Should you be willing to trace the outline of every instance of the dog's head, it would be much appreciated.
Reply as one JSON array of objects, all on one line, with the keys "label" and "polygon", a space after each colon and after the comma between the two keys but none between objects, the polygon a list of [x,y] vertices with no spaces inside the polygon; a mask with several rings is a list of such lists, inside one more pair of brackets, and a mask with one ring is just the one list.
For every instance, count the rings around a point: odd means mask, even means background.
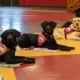
[{"label": "dog's head", "polygon": [[80,12],[79,10],[76,14],[76,17],[80,17]]},{"label": "dog's head", "polygon": [[73,18],[72,21],[72,26],[73,24],[72,28],[75,30],[80,30],[80,18]]},{"label": "dog's head", "polygon": [[1,35],[1,39],[2,43],[8,47],[12,47],[15,46],[13,47],[17,46],[17,39],[20,35],[21,33],[18,31],[14,29],[7,29],[9,30],[5,30]]},{"label": "dog's head", "polygon": [[53,33],[53,31],[57,24],[56,22],[51,21],[47,22],[49,21],[45,21],[41,23],[41,24],[43,31],[44,32],[48,34],[48,35],[52,35]]}]

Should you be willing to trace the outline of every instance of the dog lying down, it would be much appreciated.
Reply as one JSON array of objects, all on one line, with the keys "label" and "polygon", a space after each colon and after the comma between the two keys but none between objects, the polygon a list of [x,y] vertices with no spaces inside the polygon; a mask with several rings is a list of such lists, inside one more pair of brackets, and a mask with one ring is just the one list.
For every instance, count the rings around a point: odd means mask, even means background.
[{"label": "dog lying down", "polygon": [[54,33],[53,34],[56,39],[61,39],[59,38],[66,39],[79,40],[80,40],[80,18],[74,18],[73,17],[72,22],[67,22],[61,27],[63,28],[56,28],[54,29]]},{"label": "dog lying down", "polygon": [[20,35],[21,33],[18,31],[14,29],[9,29],[5,31],[1,34],[0,48],[0,62],[7,62],[5,63],[10,64],[23,63],[34,63],[35,61],[35,59],[33,58],[25,57],[15,56],[15,54],[17,43],[17,39]]},{"label": "dog lying down", "polygon": [[57,44],[56,40],[55,40],[53,35],[54,31],[55,28],[57,23],[52,21],[48,22],[49,21],[46,21],[42,23],[41,24],[43,31],[39,34],[25,33],[20,35],[20,37],[18,39],[18,43],[19,47],[24,48],[31,48],[29,47],[34,46],[36,48],[46,48],[52,50],[57,50],[66,51],[70,51],[74,49],[74,47],[65,46],[63,45]]}]

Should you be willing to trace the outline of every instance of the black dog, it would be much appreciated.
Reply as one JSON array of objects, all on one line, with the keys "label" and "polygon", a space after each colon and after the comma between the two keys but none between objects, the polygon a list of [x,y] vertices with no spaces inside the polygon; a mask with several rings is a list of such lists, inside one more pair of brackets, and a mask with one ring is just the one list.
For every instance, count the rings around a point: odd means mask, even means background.
[{"label": "black dog", "polygon": [[[69,22],[65,22],[62,27],[62,28],[66,28],[70,26],[72,23],[71,21],[67,21]],[[80,17],[80,12],[79,10],[76,14],[76,17]]]},{"label": "black dog", "polygon": [[15,54],[17,43],[17,39],[20,35],[21,33],[18,31],[14,29],[9,29],[5,31],[1,34],[0,50],[0,62],[5,62],[9,64],[20,63],[34,63],[35,61],[35,59],[34,58],[30,58],[26,57],[15,56]]},{"label": "black dog", "polygon": [[70,50],[75,48],[71,47],[70,47],[57,44],[57,42],[55,40],[53,35],[52,35],[54,31],[54,27],[55,28],[57,23],[52,21],[48,22],[49,21],[44,21],[46,22],[41,23],[41,27],[42,25],[43,31],[42,30],[41,34],[27,34],[25,33],[21,35],[20,36],[18,40],[18,45],[22,48],[29,48],[31,46],[37,47],[46,48],[53,50],[58,50],[59,49],[63,51],[70,51]]}]

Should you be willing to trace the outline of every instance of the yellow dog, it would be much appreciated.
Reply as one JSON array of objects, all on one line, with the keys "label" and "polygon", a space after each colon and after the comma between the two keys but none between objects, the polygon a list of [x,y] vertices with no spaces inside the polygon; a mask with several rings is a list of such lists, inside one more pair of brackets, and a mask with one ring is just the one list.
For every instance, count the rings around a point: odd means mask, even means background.
[{"label": "yellow dog", "polygon": [[65,28],[55,28],[53,34],[56,39],[63,38],[63,39],[67,39],[80,40],[80,17],[77,17],[72,19],[72,23],[69,27]]}]

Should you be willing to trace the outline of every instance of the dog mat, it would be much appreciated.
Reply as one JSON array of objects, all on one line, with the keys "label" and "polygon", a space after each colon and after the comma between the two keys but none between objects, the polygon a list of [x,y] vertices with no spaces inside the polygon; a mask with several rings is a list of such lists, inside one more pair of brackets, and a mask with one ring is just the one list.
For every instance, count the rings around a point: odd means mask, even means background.
[{"label": "dog mat", "polygon": [[0,67],[4,67],[11,68],[19,67],[21,64],[22,63],[12,64],[0,63]]},{"label": "dog mat", "polygon": [[23,50],[28,50],[39,51],[50,52],[58,52],[58,50],[50,50],[46,48],[35,48],[35,47],[31,49],[27,48],[23,48]]},{"label": "dog mat", "polygon": [[0,80],[3,80],[3,76],[0,76]]}]

